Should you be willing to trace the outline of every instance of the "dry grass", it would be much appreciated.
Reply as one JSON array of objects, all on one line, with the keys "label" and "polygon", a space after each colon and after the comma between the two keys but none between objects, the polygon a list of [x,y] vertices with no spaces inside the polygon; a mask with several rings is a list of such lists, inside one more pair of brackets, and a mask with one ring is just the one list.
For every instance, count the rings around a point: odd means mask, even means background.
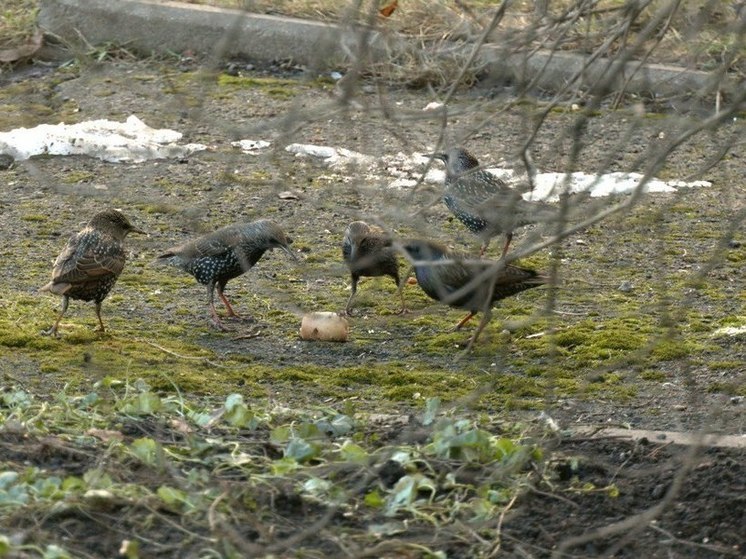
[{"label": "dry grass", "polygon": [[5,0],[0,11],[0,49],[8,48],[24,44],[34,34],[35,28],[36,17],[38,10],[38,4],[37,0]]}]

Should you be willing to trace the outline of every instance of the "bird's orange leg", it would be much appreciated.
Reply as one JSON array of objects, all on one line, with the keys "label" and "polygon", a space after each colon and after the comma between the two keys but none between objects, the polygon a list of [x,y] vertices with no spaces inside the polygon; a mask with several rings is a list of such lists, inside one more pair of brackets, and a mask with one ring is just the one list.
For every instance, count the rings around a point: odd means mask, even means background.
[{"label": "bird's orange leg", "polygon": [[101,315],[101,302],[96,302],[95,305],[95,310],[96,314],[99,324],[99,328],[96,329],[101,332],[105,332],[105,327],[102,320]]},{"label": "bird's orange leg", "polygon": [[501,259],[504,259],[508,251],[508,249],[513,237],[513,233],[512,232],[508,232],[505,236],[505,242],[501,256]]},{"label": "bird's orange leg", "polygon": [[255,321],[254,317],[250,316],[241,316],[236,313],[225,295],[223,290],[225,286],[218,283],[217,288],[218,295],[223,303],[227,311],[228,316],[242,321],[249,322],[253,322]]},{"label": "bird's orange leg", "polygon": [[453,331],[456,331],[462,328],[476,313],[472,312],[471,312],[461,320],[453,329]]},{"label": "bird's orange leg", "polygon": [[353,316],[352,301],[355,295],[357,290],[357,286],[359,278],[355,276],[352,276],[351,293],[346,305],[345,312],[349,316]]},{"label": "bird's orange leg", "polygon": [[216,329],[222,331],[228,331],[229,329],[223,325],[216,311],[214,304],[214,292],[215,284],[211,283],[207,286],[208,294],[208,303],[210,315],[210,324]]},{"label": "bird's orange leg", "polygon": [[408,270],[407,276],[404,277],[403,281],[397,281],[397,292],[401,301],[401,305],[400,309],[396,314],[407,314],[410,312],[405,303],[403,294],[403,290],[408,281],[409,272]]},{"label": "bird's orange leg", "polygon": [[63,296],[63,298],[61,310],[53,326],[47,330],[42,332],[43,335],[50,335],[55,337],[59,337],[58,331],[59,325],[68,307],[69,302],[69,298],[67,296]]},{"label": "bird's orange leg", "polygon": [[479,336],[489,322],[491,318],[491,313],[489,310],[484,313],[479,325],[477,329],[472,336],[467,345],[464,352],[470,352],[474,344],[477,340]]},{"label": "bird's orange leg", "polygon": [[227,311],[229,317],[239,318],[239,316],[233,309],[231,305],[225,296],[223,291],[223,287],[219,283],[217,286],[217,292],[219,297],[223,303]]}]

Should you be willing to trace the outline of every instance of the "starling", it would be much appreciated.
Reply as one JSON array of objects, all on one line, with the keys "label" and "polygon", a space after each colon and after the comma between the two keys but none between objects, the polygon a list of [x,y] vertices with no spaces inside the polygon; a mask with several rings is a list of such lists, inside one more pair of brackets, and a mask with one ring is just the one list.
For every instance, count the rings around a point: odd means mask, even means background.
[{"label": "starling", "polygon": [[[279,226],[268,220],[263,219],[248,223],[230,225],[203,236],[170,249],[158,257],[158,261],[174,265],[194,276],[197,281],[207,287],[209,309],[211,325],[220,330],[227,330],[218,317],[214,304],[214,295],[215,287],[230,317],[239,318],[223,293],[228,281],[241,275],[251,269],[260,259],[266,251],[275,248],[280,248],[293,258],[298,259],[288,246],[293,242]],[[250,316],[245,319],[252,320]]]},{"label": "starling", "polygon": [[352,281],[352,291],[346,306],[346,313],[351,316],[352,312],[351,304],[356,292],[359,279],[364,276],[368,277],[389,276],[396,282],[401,302],[400,314],[406,311],[403,295],[403,284],[400,280],[397,252],[392,246],[392,240],[383,230],[375,226],[370,226],[362,221],[353,221],[345,230],[342,248],[343,257],[350,270]]},{"label": "starling", "polygon": [[143,233],[145,232],[133,226],[123,214],[112,208],[96,214],[81,231],[72,236],[55,261],[52,273],[52,280],[40,289],[62,296],[62,306],[60,314],[52,327],[44,333],[57,336],[59,324],[67,309],[70,298],[85,301],[94,301],[100,331],[106,331],[100,315],[101,304],[115,284],[124,267],[126,259],[123,242],[129,232]]},{"label": "starling", "polygon": [[497,301],[531,288],[548,283],[548,278],[532,270],[488,260],[464,260],[444,246],[438,243],[424,240],[411,240],[403,243],[402,248],[412,262],[418,283],[428,296],[449,306],[468,310],[469,314],[456,325],[454,330],[458,330],[479,311],[484,311],[483,317],[477,329],[468,343],[467,350],[471,348],[490,319],[492,305]]},{"label": "starling", "polygon": [[433,158],[443,161],[446,168],[446,176],[443,200],[448,208],[468,229],[482,240],[480,257],[484,254],[492,237],[504,233],[505,241],[501,257],[506,255],[515,229],[529,224],[548,221],[558,214],[552,206],[538,201],[524,201],[519,192],[511,188],[503,181],[491,174],[479,168],[479,162],[475,157],[463,148],[454,148],[442,153],[431,154]]}]

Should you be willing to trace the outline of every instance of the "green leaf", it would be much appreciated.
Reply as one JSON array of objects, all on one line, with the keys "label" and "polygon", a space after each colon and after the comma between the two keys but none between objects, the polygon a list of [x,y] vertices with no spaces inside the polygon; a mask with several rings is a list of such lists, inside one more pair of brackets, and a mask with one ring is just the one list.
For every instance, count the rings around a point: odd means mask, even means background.
[{"label": "green leaf", "polygon": [[25,505],[29,501],[29,497],[26,485],[16,485],[18,486],[11,487],[5,491],[0,489],[0,507],[6,506],[13,507]]},{"label": "green leaf", "polygon": [[272,464],[272,471],[273,475],[285,475],[290,473],[300,468],[300,465],[294,459],[290,458],[281,458],[283,459],[275,460]]},{"label": "green leaf", "polygon": [[8,537],[0,534],[0,557],[4,557],[10,553],[11,549],[11,545],[10,541]]},{"label": "green leaf", "polygon": [[142,392],[136,396],[125,401],[121,407],[122,412],[132,415],[150,415],[158,411],[162,408],[161,398],[156,394],[149,392]]},{"label": "green leaf", "polygon": [[433,423],[437,415],[440,410],[441,404],[441,400],[437,397],[433,397],[426,400],[425,412],[422,421],[423,425],[429,425]]},{"label": "green leaf", "polygon": [[45,550],[42,555],[42,559],[72,559],[71,555],[64,549],[54,544],[49,544]]},{"label": "green leaf", "polygon": [[99,402],[100,398],[96,392],[93,392],[86,395],[78,402],[80,407],[90,407]]},{"label": "green leaf", "polygon": [[292,433],[291,429],[288,425],[284,425],[275,428],[271,430],[269,439],[272,444],[278,445],[282,445],[286,443],[290,440]]},{"label": "green leaf", "polygon": [[322,495],[328,492],[332,485],[330,481],[319,478],[313,477],[303,482],[303,489],[307,492],[313,495],[317,496]]},{"label": "green leaf", "polygon": [[191,411],[187,413],[187,417],[195,424],[200,427],[203,427],[209,423],[212,419],[211,413]]},{"label": "green leaf", "polygon": [[140,378],[139,378],[133,383],[134,388],[143,393],[146,393],[151,391],[151,387],[144,379]]},{"label": "green leaf", "polygon": [[124,540],[119,551],[120,555],[122,555],[128,559],[139,559],[139,542],[136,540]]},{"label": "green leaf", "polygon": [[184,491],[168,486],[162,486],[157,489],[157,494],[162,501],[167,505],[171,507],[177,508],[188,501],[188,496]]},{"label": "green leaf", "polygon": [[258,425],[254,415],[249,409],[243,401],[243,397],[239,394],[232,394],[227,397],[224,405],[226,412],[224,416],[227,422],[236,427],[254,429]]},{"label": "green leaf", "polygon": [[506,438],[499,438],[495,443],[495,447],[497,451],[497,458],[501,460],[510,457],[518,451],[521,447],[511,440]]},{"label": "green leaf", "polygon": [[610,498],[615,498],[619,497],[620,493],[620,492],[618,488],[615,484],[612,484],[607,487],[607,492]]},{"label": "green leaf", "polygon": [[83,480],[88,487],[96,489],[105,489],[110,487],[113,485],[113,481],[108,474],[98,469],[87,470],[83,475]]},{"label": "green leaf", "polygon": [[375,508],[379,508],[383,506],[385,502],[383,498],[379,493],[378,489],[373,489],[364,496],[364,502],[367,506]]},{"label": "green leaf", "polygon": [[158,456],[159,458],[159,446],[157,442],[150,438],[141,438],[134,441],[133,442],[130,447],[133,454],[143,462],[149,465],[155,465],[159,463]]},{"label": "green leaf", "polygon": [[47,499],[53,499],[61,496],[60,488],[62,481],[58,476],[50,476],[49,478],[37,480],[34,484],[34,490],[38,496]]},{"label": "green leaf", "polygon": [[391,494],[387,500],[386,512],[386,516],[393,516],[402,508],[408,508],[414,503],[418,496],[419,490],[427,490],[433,497],[436,489],[434,482],[422,474],[404,475],[396,484],[392,490]]},{"label": "green leaf", "polygon": [[369,460],[369,455],[362,447],[348,440],[347,440],[339,450],[340,458],[342,461],[351,462],[359,464],[366,464]]},{"label": "green leaf", "polygon": [[237,406],[241,406],[245,405],[242,395],[236,393],[232,393],[226,397],[226,400],[224,406],[227,411],[229,411],[233,408]]},{"label": "green leaf", "polygon": [[352,419],[348,415],[339,414],[332,419],[331,423],[332,431],[335,436],[341,436],[345,435],[349,433],[353,430],[354,424]]},{"label": "green leaf", "polygon": [[18,407],[19,408],[26,408],[31,404],[32,400],[32,396],[25,392],[21,390],[13,392],[5,393],[2,396],[2,400],[5,405],[10,408]]},{"label": "green leaf", "polygon": [[[294,427],[293,430],[294,435],[299,438],[312,440],[313,439],[325,439],[326,437],[321,427],[316,423],[301,423]],[[331,431],[331,426],[329,428]]]},{"label": "green leaf", "polygon": [[14,471],[4,471],[0,473],[0,491],[16,483],[19,477],[18,473]]},{"label": "green leaf", "polygon": [[284,456],[287,458],[291,458],[298,462],[303,462],[318,456],[320,453],[320,447],[303,439],[295,438],[289,441],[284,451]]}]

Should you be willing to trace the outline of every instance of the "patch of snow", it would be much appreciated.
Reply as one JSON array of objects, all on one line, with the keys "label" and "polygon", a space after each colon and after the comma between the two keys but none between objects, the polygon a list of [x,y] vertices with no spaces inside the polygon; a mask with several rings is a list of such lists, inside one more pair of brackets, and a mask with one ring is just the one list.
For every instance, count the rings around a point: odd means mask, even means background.
[{"label": "patch of snow", "polygon": [[179,132],[168,129],[152,129],[134,115],[130,115],[124,123],[104,119],[88,121],[75,124],[40,125],[33,128],[19,128],[0,134],[0,153],[9,154],[17,160],[24,160],[36,155],[86,155],[109,162],[141,162],[151,159],[180,158],[195,152],[205,150],[207,146],[200,144],[176,144],[184,136]]},{"label": "patch of snow", "polygon": [[270,146],[272,144],[268,141],[262,140],[258,140],[242,139],[242,140],[231,142],[231,146],[239,148],[245,153],[253,154],[260,150],[264,149]]},{"label": "patch of snow", "polygon": [[[566,191],[570,193],[588,192],[591,197],[604,197],[616,194],[630,193],[639,188],[644,175],[637,173],[611,172],[599,175],[581,172],[569,173],[540,173],[536,175],[534,192],[524,194],[524,198],[551,201],[558,201],[560,193]],[[642,188],[643,192],[674,192],[681,187],[711,186],[711,182],[703,181],[686,182],[682,181],[663,181],[659,179],[651,178]]]},{"label": "patch of snow", "polygon": [[285,150],[296,155],[296,157],[313,157],[322,159],[324,164],[332,168],[344,168],[350,166],[359,166],[369,168],[373,167],[376,161],[375,157],[363,154],[343,148],[335,148],[327,146],[318,146],[310,144],[291,144],[286,146]]},{"label": "patch of snow", "polygon": [[736,327],[729,326],[719,328],[713,332],[712,336],[715,337],[727,336],[728,337],[734,337],[744,335],[746,334],[746,325],[742,326]]}]

